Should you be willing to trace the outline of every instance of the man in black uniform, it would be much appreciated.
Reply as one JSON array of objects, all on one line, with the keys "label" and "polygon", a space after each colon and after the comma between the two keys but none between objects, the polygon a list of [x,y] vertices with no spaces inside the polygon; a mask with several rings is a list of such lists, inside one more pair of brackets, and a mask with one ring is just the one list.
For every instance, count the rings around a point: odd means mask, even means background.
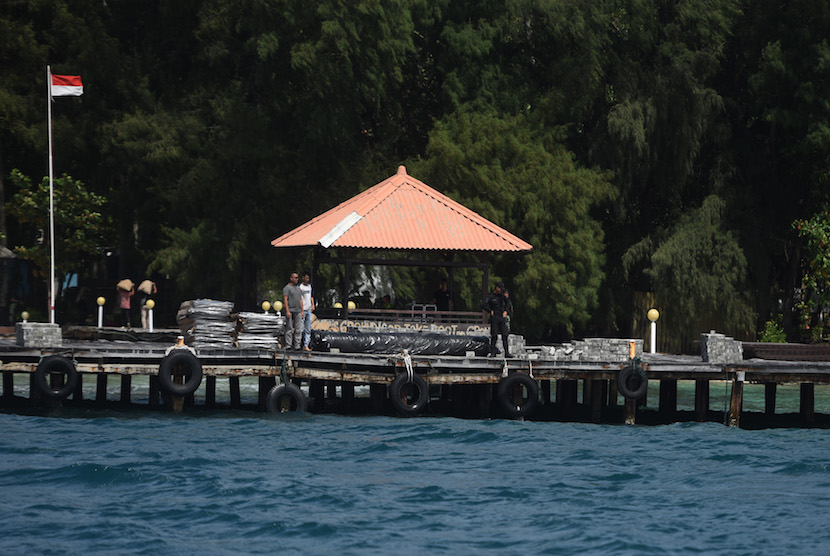
[{"label": "man in black uniform", "polygon": [[511,357],[508,347],[508,332],[506,320],[510,303],[504,294],[505,289],[503,282],[497,282],[493,291],[487,297],[482,305],[484,310],[489,312],[491,329],[490,348],[490,356],[495,356],[498,354],[496,346],[498,335],[501,334],[504,348],[504,357]]},{"label": "man in black uniform", "polygon": [[445,277],[440,279],[439,289],[434,292],[433,300],[433,304],[435,304],[438,311],[450,311],[452,308],[451,294],[448,290],[448,281]]}]

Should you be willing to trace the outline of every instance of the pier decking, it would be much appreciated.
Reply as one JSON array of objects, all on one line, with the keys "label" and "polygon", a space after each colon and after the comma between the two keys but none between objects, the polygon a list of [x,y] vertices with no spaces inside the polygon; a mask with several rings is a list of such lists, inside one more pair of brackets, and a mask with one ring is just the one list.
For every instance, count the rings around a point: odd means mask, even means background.
[{"label": "pier decking", "polygon": [[[269,409],[268,394],[281,382],[299,386],[311,412],[447,415],[475,418],[521,417],[533,420],[581,421],[599,423],[665,423],[677,421],[717,421],[733,426],[830,426],[830,416],[815,409],[815,388],[830,384],[830,362],[749,360],[731,364],[707,363],[699,357],[640,354],[637,361],[652,384],[659,384],[658,404],[645,405],[646,399],[626,399],[617,388],[619,373],[629,362],[566,361],[532,352],[521,358],[504,359],[469,356],[408,356],[404,354],[359,354],[254,350],[203,350],[197,353],[201,374],[198,395],[177,396],[163,390],[159,382],[159,368],[170,345],[165,343],[104,341],[72,342],[56,349],[24,349],[7,340],[0,340],[0,369],[3,373],[1,408],[114,403],[140,407],[131,397],[132,377],[148,376],[149,388],[146,405],[152,408],[181,410],[182,406],[247,408],[262,411]],[[80,377],[97,377],[95,399],[84,399],[82,379],[65,397],[56,397],[38,387],[35,375],[41,361],[48,355],[58,355],[71,362]],[[799,414],[775,414],[778,385],[799,384]],[[764,384],[764,413],[743,411],[744,384]],[[686,390],[694,387],[694,411],[678,411],[678,383]],[[240,381],[256,381],[257,403],[242,404]],[[729,399],[725,407],[711,408],[710,389],[724,389]],[[15,375],[29,375],[28,397],[15,394]],[[50,387],[56,391],[62,386],[63,374],[50,372]],[[117,402],[108,398],[107,389],[117,380],[121,388]],[[225,399],[217,399],[217,381],[228,381]]]}]

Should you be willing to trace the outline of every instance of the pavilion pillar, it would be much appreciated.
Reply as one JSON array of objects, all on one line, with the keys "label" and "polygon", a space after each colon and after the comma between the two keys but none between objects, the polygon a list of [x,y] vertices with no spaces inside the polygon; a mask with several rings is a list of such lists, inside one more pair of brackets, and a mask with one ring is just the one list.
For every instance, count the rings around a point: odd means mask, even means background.
[{"label": "pavilion pillar", "polygon": [[348,318],[348,298],[350,287],[351,268],[352,264],[350,254],[347,254],[347,257],[345,261],[345,268],[344,273],[345,273],[343,286],[342,297],[341,302],[343,306],[344,315]]}]

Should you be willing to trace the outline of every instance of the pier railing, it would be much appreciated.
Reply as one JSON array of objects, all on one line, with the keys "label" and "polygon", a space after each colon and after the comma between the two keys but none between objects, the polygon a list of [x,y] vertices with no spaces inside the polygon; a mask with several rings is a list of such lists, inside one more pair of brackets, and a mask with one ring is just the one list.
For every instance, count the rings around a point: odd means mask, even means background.
[{"label": "pier railing", "polygon": [[343,310],[342,315],[348,318],[365,320],[369,321],[390,322],[432,323],[441,324],[455,324],[462,325],[475,324],[482,325],[487,323],[486,315],[482,312],[454,311],[442,311],[436,310],[434,305],[417,305],[404,309],[357,309]]}]

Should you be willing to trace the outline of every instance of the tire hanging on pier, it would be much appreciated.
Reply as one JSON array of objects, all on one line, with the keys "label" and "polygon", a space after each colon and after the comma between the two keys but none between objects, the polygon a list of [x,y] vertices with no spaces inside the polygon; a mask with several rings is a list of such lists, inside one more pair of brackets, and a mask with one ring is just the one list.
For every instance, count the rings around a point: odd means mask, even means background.
[{"label": "tire hanging on pier", "polygon": [[648,381],[645,373],[636,361],[620,370],[617,376],[617,386],[618,390],[623,397],[630,400],[637,400],[641,398],[646,394],[648,387]]},{"label": "tire hanging on pier", "polygon": [[[203,373],[201,364],[193,354],[186,350],[175,350],[162,360],[158,373],[159,383],[162,389],[169,394],[183,397],[193,394],[198,388],[201,382]],[[181,385],[175,382],[175,376],[184,376],[184,381]]]},{"label": "tire hanging on pier", "polygon": [[[526,416],[535,409],[539,401],[539,386],[535,379],[524,373],[513,373],[502,379],[499,383],[497,391],[497,399],[500,407],[510,418],[520,418]],[[515,389],[523,385],[527,392],[527,397],[522,399],[522,403],[518,405],[515,402]]]},{"label": "tire hanging on pier", "polygon": [[[35,383],[37,388],[44,396],[54,399],[63,399],[69,396],[75,389],[78,379],[78,374],[73,363],[65,357],[56,355],[46,357],[40,362],[35,371]],[[49,376],[53,374],[63,374],[65,378],[63,386],[57,389],[53,389],[50,383]]]},{"label": "tire hanging on pier", "polygon": [[[291,383],[288,383],[275,386],[270,390],[266,398],[266,412],[271,413],[298,412],[305,412],[307,408],[307,400],[304,394],[299,387]],[[283,401],[285,397],[289,398],[287,408],[283,408]]]},{"label": "tire hanging on pier", "polygon": [[398,412],[407,416],[414,416],[420,414],[427,407],[429,400],[429,389],[425,380],[420,376],[414,373],[410,374],[405,372],[398,375],[392,382],[390,386],[390,397],[393,405]]}]

